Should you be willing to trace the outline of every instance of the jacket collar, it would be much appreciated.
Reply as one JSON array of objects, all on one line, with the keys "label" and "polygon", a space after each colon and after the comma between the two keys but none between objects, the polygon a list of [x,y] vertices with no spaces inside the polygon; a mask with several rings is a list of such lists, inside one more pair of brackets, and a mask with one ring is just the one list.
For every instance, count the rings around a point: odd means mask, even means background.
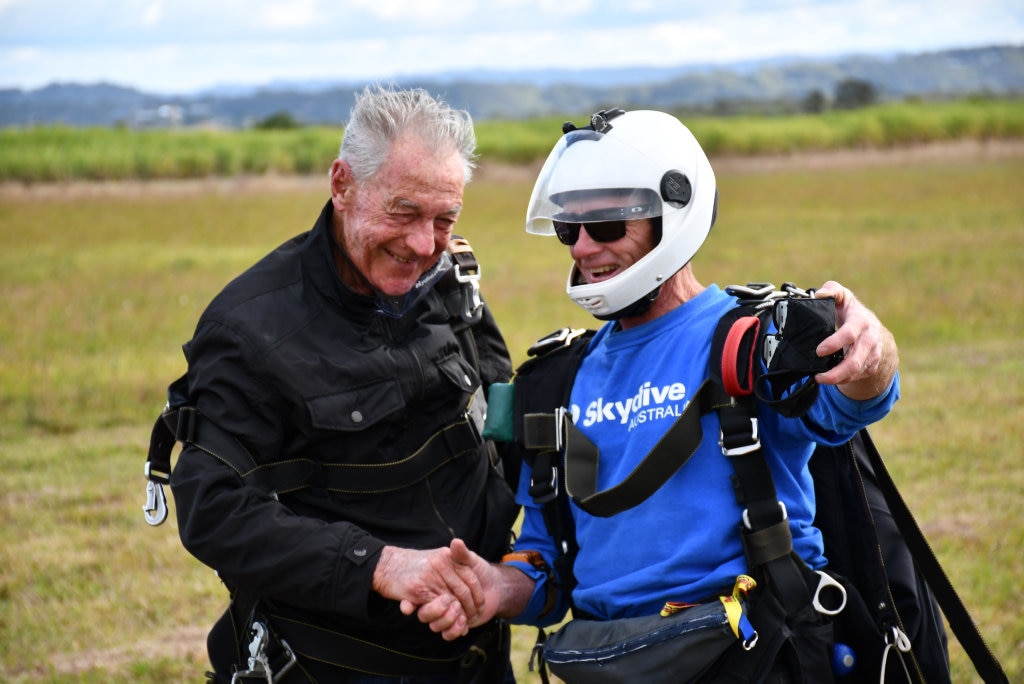
[{"label": "jacket collar", "polygon": [[304,269],[315,286],[325,297],[354,312],[370,316],[375,308],[373,298],[356,292],[344,283],[336,269],[334,257],[335,244],[331,233],[333,212],[333,204],[329,199],[321,212],[303,248],[302,258]]}]

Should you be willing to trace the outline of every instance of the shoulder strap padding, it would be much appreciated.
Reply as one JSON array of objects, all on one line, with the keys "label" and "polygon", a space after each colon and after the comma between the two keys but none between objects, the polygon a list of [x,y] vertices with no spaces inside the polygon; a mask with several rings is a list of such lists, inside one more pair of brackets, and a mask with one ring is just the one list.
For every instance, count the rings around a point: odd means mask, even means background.
[{"label": "shoulder strap padding", "polygon": [[555,449],[556,440],[556,429],[553,416],[556,409],[567,406],[576,373],[595,330],[563,328],[543,338],[533,345],[528,352],[529,358],[517,368],[513,381],[515,386],[514,407],[515,422],[514,429],[515,441],[528,449],[535,450]]}]

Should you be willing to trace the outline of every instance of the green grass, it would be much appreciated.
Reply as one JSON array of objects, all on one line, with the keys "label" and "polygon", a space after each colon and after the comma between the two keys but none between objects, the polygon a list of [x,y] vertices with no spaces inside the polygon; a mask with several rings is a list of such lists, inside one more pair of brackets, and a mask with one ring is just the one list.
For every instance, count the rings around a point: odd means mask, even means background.
[{"label": "green grass", "polygon": [[968,139],[983,140],[1020,137],[1024,135],[1022,102],[1018,100],[964,100],[951,102],[903,102],[880,105],[858,110],[830,111],[817,115],[706,117],[694,119],[691,128],[709,154],[722,153],[758,154],[791,152],[810,149],[823,150],[857,147],[890,147],[918,143]]},{"label": "green grass", "polygon": [[[243,174],[304,174],[325,172],[336,154],[342,134],[342,128],[320,127],[280,130],[142,130],[51,126],[0,130],[0,181],[49,182],[79,179],[100,180],[135,178],[197,178]],[[756,154],[863,147],[884,147],[957,139],[987,140],[1024,137],[1024,99],[972,99],[947,102],[901,102],[843,111],[830,111],[819,115],[741,116],[719,117],[689,112],[675,112],[688,124],[709,154]],[[520,163],[542,160],[558,137],[563,120],[571,120],[583,126],[590,113],[575,112],[560,116],[511,121],[491,120],[476,122],[480,153],[486,160]]]},{"label": "green grass", "polygon": [[[166,385],[185,369],[180,349],[206,303],[227,281],[280,242],[311,225],[326,197],[326,186],[312,190],[178,193],[153,186],[122,194],[84,193],[69,188],[39,197],[12,195],[0,201],[0,594],[0,680],[14,682],[198,681],[205,666],[204,635],[227,601],[218,579],[181,549],[173,522],[153,530],[142,521],[143,464],[151,423],[164,402]],[[1019,464],[1024,436],[1024,362],[1015,352],[1022,329],[1024,246],[1024,157],[997,160],[953,159],[896,166],[720,173],[721,206],[718,223],[694,266],[704,283],[791,280],[809,288],[832,276],[852,288],[893,329],[901,348],[903,397],[893,414],[873,430],[896,480],[983,633],[1014,682],[1024,677],[1024,623],[1016,612],[1016,582],[1024,573],[1024,473]],[[470,186],[460,231],[470,238],[482,263],[484,290],[518,361],[531,341],[561,325],[594,325],[563,293],[568,259],[558,242],[524,235],[522,221],[532,180],[480,175]],[[525,669],[534,631],[517,629],[516,660],[522,682],[540,681]],[[954,642],[952,658],[956,682],[976,681],[970,664]]]}]

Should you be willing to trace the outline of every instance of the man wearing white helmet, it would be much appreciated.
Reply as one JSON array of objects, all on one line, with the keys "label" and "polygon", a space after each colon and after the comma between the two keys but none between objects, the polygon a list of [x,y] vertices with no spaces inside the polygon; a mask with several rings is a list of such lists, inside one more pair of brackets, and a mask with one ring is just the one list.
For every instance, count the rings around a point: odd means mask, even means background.
[{"label": "man wearing white helmet", "polygon": [[[569,125],[540,171],[527,212],[526,230],[531,234],[554,235],[567,246],[573,262],[567,282],[568,296],[605,323],[591,339],[573,382],[568,408],[574,428],[597,447],[597,490],[606,490],[625,480],[661,440],[707,377],[713,336],[720,318],[736,305],[736,299],[714,285],[701,285],[690,264],[715,222],[718,198],[714,173],[703,150],[687,128],[670,115],[661,112],[612,110],[595,115],[586,129]],[[736,578],[748,571],[744,550],[737,528],[743,513],[733,490],[732,464],[721,454],[719,416],[712,410],[701,417],[704,438],[686,464],[641,504],[608,517],[591,515],[572,502],[571,515],[579,549],[572,568],[576,584],[570,595],[559,590],[573,580],[557,576],[558,549],[545,524],[543,509],[530,494],[531,468],[524,464],[518,498],[526,513],[514,551],[503,564],[488,564],[456,545],[458,559],[475,568],[487,593],[488,611],[539,627],[559,623],[571,604],[575,615],[603,621],[657,615],[667,602],[694,603],[731,592]],[[860,429],[886,415],[898,397],[897,349],[892,335],[849,290],[830,280],[814,293],[816,298],[834,297],[837,329],[817,345],[817,356],[844,355],[835,367],[812,376],[821,390],[805,415],[790,418],[761,405],[758,412],[758,429],[763,450],[789,521],[793,550],[814,571],[826,566],[821,533],[814,526],[815,504],[808,463],[816,444],[843,444]],[[441,631],[453,616],[426,609],[419,618]]]},{"label": "man wearing white helmet", "polygon": [[[595,117],[602,132],[590,128],[570,131],[557,144],[539,175],[529,204],[526,229],[531,234],[556,235],[568,246],[575,262],[566,287],[571,299],[601,320],[619,319],[625,328],[644,321],[633,321],[653,304],[663,313],[692,297],[660,297],[661,289],[695,254],[707,236],[716,217],[717,193],[713,169],[692,134],[675,117],[655,111],[636,111],[606,119],[604,113]],[[641,238],[647,244],[625,250],[617,241],[628,232],[630,243]],[[585,226],[586,238],[580,245],[581,224]],[[627,224],[636,228],[626,232]],[[601,254],[602,249],[616,255]]]}]

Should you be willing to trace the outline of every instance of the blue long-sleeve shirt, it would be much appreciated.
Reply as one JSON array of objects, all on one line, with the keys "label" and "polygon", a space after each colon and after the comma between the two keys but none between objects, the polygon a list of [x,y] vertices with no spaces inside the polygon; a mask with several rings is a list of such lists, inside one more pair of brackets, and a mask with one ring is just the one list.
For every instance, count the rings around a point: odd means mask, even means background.
[{"label": "blue long-sleeve shirt", "polygon": [[[666,601],[696,601],[731,587],[737,575],[747,571],[739,530],[742,511],[736,501],[730,478],[734,471],[718,445],[719,421],[715,411],[701,417],[704,439],[690,460],[661,488],[640,505],[609,518],[594,517],[571,505],[580,550],[573,567],[578,582],[573,598],[579,608],[603,620],[657,613]],[[613,322],[602,327],[591,343],[573,385],[570,406],[575,424],[599,449],[598,492],[622,481],[643,459],[680,414],[706,377],[713,332],[721,316],[736,304],[734,299],[713,285],[681,307],[646,324],[623,331]],[[826,565],[821,534],[813,525],[815,510],[814,487],[807,465],[816,443],[841,445],[857,431],[887,414],[899,395],[898,377],[881,397],[866,401],[852,401],[832,386],[822,386],[813,408],[800,419],[788,419],[759,403],[759,435],[780,499],[787,509],[795,551],[814,569]],[[537,550],[553,565],[557,550],[545,527],[541,511],[528,494],[530,470],[525,464],[517,498],[526,511],[516,550]],[[557,609],[539,619],[546,595],[545,575],[524,563],[513,563],[537,581],[531,602],[515,622],[547,625],[560,621],[568,607],[568,597],[562,595]]]}]

